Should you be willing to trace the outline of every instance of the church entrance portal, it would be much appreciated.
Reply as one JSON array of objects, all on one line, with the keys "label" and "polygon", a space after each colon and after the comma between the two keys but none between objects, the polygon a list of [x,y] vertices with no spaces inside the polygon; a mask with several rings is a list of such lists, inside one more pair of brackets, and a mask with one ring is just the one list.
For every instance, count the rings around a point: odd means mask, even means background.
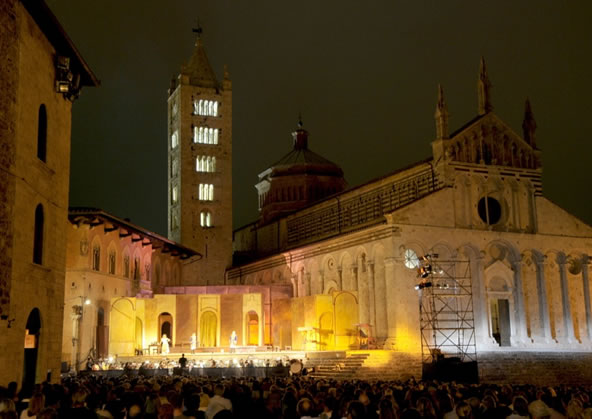
[{"label": "church entrance portal", "polygon": [[510,319],[509,301],[506,299],[491,299],[491,314],[492,336],[500,346],[511,346]]},{"label": "church entrance portal", "polygon": [[24,396],[31,396],[35,383],[38,357],[39,339],[41,326],[40,313],[38,309],[34,308],[30,313],[26,325],[24,347],[23,380],[22,388]]}]

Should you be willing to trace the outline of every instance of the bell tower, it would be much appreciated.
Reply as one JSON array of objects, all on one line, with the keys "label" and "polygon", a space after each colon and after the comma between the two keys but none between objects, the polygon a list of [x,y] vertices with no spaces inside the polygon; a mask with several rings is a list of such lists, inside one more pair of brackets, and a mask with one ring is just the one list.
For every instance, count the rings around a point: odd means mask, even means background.
[{"label": "bell tower", "polygon": [[232,250],[232,88],[228,72],[225,67],[222,84],[218,82],[207,57],[201,37],[201,28],[194,29],[197,35],[193,52],[187,65],[182,66],[180,74],[171,83],[168,100],[168,238],[202,253],[202,259],[186,266],[183,273],[183,285],[223,284],[225,269],[231,264]]}]

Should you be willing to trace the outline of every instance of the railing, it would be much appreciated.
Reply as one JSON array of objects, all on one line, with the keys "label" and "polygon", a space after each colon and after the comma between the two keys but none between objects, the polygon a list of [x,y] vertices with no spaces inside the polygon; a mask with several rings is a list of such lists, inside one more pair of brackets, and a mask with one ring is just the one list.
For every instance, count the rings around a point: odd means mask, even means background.
[{"label": "railing", "polygon": [[391,212],[443,187],[439,181],[430,166],[418,173],[396,180],[391,183],[350,198],[340,199],[339,197],[335,198],[333,203],[317,210],[303,210],[301,215],[297,214],[287,219],[287,243],[289,247],[355,230],[365,226],[382,222],[384,214]]}]

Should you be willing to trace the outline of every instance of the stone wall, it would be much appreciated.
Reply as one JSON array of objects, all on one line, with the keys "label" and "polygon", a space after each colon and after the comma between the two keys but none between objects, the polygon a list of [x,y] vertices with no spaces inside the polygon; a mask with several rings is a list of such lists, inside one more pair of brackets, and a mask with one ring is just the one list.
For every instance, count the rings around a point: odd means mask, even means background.
[{"label": "stone wall", "polygon": [[592,380],[592,353],[588,352],[482,352],[478,354],[479,375],[481,383],[520,383],[540,385],[577,384],[590,384]]},{"label": "stone wall", "polygon": [[[10,305],[9,322],[0,322],[0,363],[3,367],[0,373],[0,386],[14,380],[20,384],[23,378],[24,342],[28,319],[38,313],[41,326],[37,343],[38,353],[35,368],[29,368],[31,382],[40,382],[50,375],[53,382],[59,380],[63,314],[67,212],[68,202],[71,114],[71,102],[55,92],[55,49],[20,2],[3,0],[0,4],[0,51],[9,63],[0,70],[0,85],[2,92],[0,103],[0,184],[2,189],[0,209],[0,278],[3,298],[9,285]],[[39,124],[39,109],[42,104],[47,108],[47,153],[45,162],[39,159],[37,153],[37,143]],[[41,263],[33,263],[35,214],[38,204],[43,208],[43,234]],[[6,300],[1,307],[4,314]]]},{"label": "stone wall", "polygon": [[17,96],[18,74],[18,61],[19,49],[15,0],[1,0],[0,5],[0,55],[5,63],[0,68],[0,109],[0,220],[4,220],[0,224],[0,315],[5,316],[9,315],[12,256],[13,223],[6,221],[12,219],[14,203],[14,195],[15,179],[10,174],[14,161],[16,130]]}]

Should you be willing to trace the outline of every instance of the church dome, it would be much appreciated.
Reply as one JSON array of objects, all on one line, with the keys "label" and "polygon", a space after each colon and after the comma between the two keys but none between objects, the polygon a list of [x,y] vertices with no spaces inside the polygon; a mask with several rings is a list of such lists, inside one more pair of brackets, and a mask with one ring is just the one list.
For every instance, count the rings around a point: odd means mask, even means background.
[{"label": "church dome", "polygon": [[344,190],[347,185],[341,168],[336,164],[308,149],[308,134],[300,120],[297,130],[292,133],[293,139],[293,149],[279,160],[259,175],[259,182],[256,186],[259,196],[260,222],[265,223],[281,217]]}]

